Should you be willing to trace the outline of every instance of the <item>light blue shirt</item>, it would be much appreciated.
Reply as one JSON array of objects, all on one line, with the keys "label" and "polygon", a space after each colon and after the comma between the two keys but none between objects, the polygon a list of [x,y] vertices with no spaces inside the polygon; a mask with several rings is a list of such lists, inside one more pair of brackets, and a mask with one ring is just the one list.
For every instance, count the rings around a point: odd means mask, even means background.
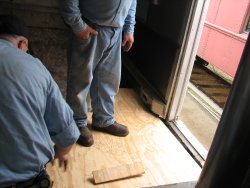
[{"label": "light blue shirt", "polygon": [[123,31],[132,35],[134,31],[136,9],[137,1],[135,0],[60,0],[61,5],[62,15],[66,23],[71,27],[74,32],[80,32],[86,27],[86,23],[82,19],[82,15],[89,20],[94,23],[103,26],[119,27],[123,27]]},{"label": "light blue shirt", "polygon": [[54,158],[54,152],[52,140],[56,144],[61,147],[66,147],[76,142],[79,136],[79,131],[73,119],[73,113],[65,101],[57,85],[49,72],[41,62],[37,59],[28,54],[23,52],[7,41],[0,39],[0,187],[4,187],[12,183],[27,180],[32,178],[38,174],[46,163],[50,161]]}]

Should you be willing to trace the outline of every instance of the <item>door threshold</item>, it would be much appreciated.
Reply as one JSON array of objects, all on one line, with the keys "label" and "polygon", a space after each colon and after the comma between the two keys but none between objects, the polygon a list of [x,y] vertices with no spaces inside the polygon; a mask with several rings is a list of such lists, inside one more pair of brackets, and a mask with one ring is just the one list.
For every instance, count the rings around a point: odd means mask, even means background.
[{"label": "door threshold", "polygon": [[176,120],[171,122],[166,122],[167,126],[170,130],[176,137],[181,143],[183,146],[193,158],[201,168],[204,165],[208,152],[202,145],[194,136],[186,127],[184,123],[180,120]]}]

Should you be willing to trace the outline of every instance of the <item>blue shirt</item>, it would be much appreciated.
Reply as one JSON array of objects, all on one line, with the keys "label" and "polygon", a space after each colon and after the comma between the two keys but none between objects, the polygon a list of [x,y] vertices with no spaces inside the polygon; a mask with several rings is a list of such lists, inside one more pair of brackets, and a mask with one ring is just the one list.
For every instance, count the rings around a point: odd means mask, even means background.
[{"label": "blue shirt", "polygon": [[104,26],[119,27],[123,27],[123,31],[132,35],[134,31],[135,19],[136,8],[137,0],[60,0],[61,5],[62,15],[66,23],[71,27],[74,32],[80,32],[86,27],[86,23],[82,20],[82,16],[83,16],[92,22],[99,25]]},{"label": "blue shirt", "polygon": [[73,119],[73,113],[65,101],[57,85],[49,72],[41,62],[37,59],[28,54],[23,52],[7,41],[0,39],[0,187],[4,187],[12,183],[27,180],[36,176],[41,170],[46,163],[52,160],[54,156],[54,152],[52,140],[57,145],[61,147],[66,147],[76,142],[80,133]]}]

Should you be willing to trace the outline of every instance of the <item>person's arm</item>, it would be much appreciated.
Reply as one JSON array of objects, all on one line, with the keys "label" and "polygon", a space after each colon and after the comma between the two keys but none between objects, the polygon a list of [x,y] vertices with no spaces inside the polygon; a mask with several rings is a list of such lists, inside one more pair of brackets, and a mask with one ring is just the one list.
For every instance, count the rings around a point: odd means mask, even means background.
[{"label": "person's arm", "polygon": [[67,25],[69,25],[72,30],[76,35],[78,38],[83,39],[88,39],[90,35],[95,35],[99,34],[92,28],[86,24],[82,18],[82,15],[79,8],[79,0],[60,0],[61,13],[63,18]]},{"label": "person's arm", "polygon": [[59,2],[60,4],[61,14],[64,20],[70,27],[75,33],[83,31],[86,27],[86,23],[82,20],[82,16],[79,7],[79,0],[60,0]]},{"label": "person's arm", "polygon": [[137,2],[138,1],[134,0],[133,1],[130,8],[128,12],[128,14],[125,20],[125,22],[123,28],[123,38],[122,45],[123,49],[125,52],[129,51],[133,44],[134,40],[134,32],[135,22],[136,24],[135,18]]},{"label": "person's arm", "polygon": [[47,70],[48,78],[48,87],[47,92],[46,109],[44,115],[44,119],[51,138],[55,144],[55,159],[58,159],[60,166],[64,165],[65,169],[67,169],[68,163],[68,159],[67,155],[70,150],[79,137],[80,133],[78,127],[77,127],[73,118],[73,112],[64,99],[58,86],[48,71]]},{"label": "person's arm", "polygon": [[137,0],[133,0],[133,1],[128,12],[128,15],[126,17],[123,28],[123,32],[127,34],[132,34],[133,36],[135,24],[136,23],[135,19],[136,9],[137,4]]}]

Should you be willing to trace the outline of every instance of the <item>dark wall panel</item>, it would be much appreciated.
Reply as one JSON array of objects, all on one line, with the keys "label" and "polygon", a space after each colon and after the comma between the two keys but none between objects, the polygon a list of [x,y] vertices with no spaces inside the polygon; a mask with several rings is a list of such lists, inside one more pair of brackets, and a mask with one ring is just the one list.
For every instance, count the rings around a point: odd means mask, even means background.
[{"label": "dark wall panel", "polygon": [[194,0],[154,0],[138,0],[137,13],[137,21],[135,29],[135,42],[129,54],[130,57],[133,63],[145,78],[149,82],[151,86],[155,88],[161,98],[166,102],[167,98],[167,93],[173,70],[175,70],[180,51],[181,46],[183,42],[185,32],[187,28],[189,15],[192,7],[192,3]]}]

